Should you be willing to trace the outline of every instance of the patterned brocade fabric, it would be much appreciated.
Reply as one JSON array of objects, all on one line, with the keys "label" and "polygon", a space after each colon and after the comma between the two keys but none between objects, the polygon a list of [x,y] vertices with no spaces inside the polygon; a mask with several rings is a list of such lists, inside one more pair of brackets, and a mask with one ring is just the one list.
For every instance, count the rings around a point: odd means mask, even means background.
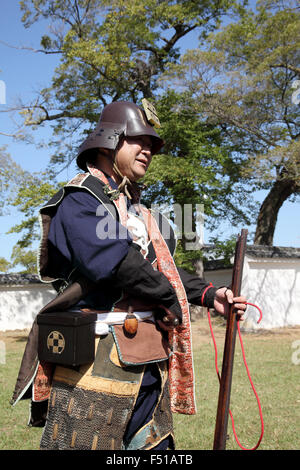
[{"label": "patterned brocade fabric", "polygon": [[[130,419],[139,390],[145,366],[124,367],[117,361],[108,360],[109,357],[113,359],[112,354],[115,345],[111,334],[97,340],[97,352],[95,362],[87,366],[82,366],[78,369],[56,366],[49,402],[47,422],[43,434],[40,446],[41,450],[118,450],[125,449],[123,438],[127,425]],[[127,448],[145,450],[152,448],[159,442],[172,433],[172,418],[169,401],[167,373],[166,364],[159,365],[162,381],[162,391],[151,421],[145,426],[126,444]]]},{"label": "patterned brocade fabric", "polygon": [[[153,245],[156,254],[158,267],[161,272],[166,276],[176,292],[182,311],[183,319],[182,323],[170,333],[169,340],[172,347],[173,353],[169,360],[169,372],[171,403],[172,412],[192,415],[196,413],[196,409],[194,372],[191,337],[192,336],[191,329],[189,307],[185,290],[178,272],[173,258],[153,216],[147,208],[141,205],[136,204],[137,209],[143,217],[146,228]],[[120,193],[118,198],[113,201],[116,206],[119,213],[121,223],[127,227],[128,215],[124,194]],[[107,185],[110,185],[103,172],[90,165],[88,168],[91,174],[99,179]]]}]

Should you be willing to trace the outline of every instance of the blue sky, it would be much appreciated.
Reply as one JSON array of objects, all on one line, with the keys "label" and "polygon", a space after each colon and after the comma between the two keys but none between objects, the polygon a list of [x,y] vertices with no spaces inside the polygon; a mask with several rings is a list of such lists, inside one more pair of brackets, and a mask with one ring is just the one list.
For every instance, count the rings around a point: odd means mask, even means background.
[{"label": "blue sky", "polygon": [[[2,2],[0,21],[0,41],[13,45],[19,48],[12,48],[0,43],[0,79],[6,84],[6,104],[0,104],[0,111],[4,111],[13,105],[20,97],[23,102],[30,101],[34,96],[35,90],[48,85],[59,59],[57,55],[46,55],[21,49],[22,45],[38,49],[41,35],[47,33],[47,24],[39,22],[29,29],[25,29],[21,22],[21,14],[17,0],[11,0],[7,2]],[[294,203],[286,202],[280,210],[274,240],[274,245],[300,247],[300,202]],[[11,157],[25,169],[31,171],[39,171],[43,169],[48,161],[50,153],[48,148],[37,149],[34,145],[15,142],[9,137],[0,135],[0,147],[6,145]],[[0,217],[0,257],[9,258],[14,244],[18,240],[18,235],[6,234],[7,230],[13,225],[19,221],[19,215],[15,210],[12,214]],[[0,133],[10,133],[13,129],[13,123],[6,112],[0,112]],[[221,228],[221,232],[227,237],[236,232],[237,228],[232,228],[230,223],[224,223]],[[36,139],[46,141],[49,134],[49,128],[36,130]],[[73,176],[75,169],[71,168],[62,175],[62,179],[68,179]],[[189,36],[187,45],[190,49],[196,45],[196,39]],[[258,201],[262,201],[265,195],[262,190],[254,195]],[[204,235],[206,243],[208,238],[208,231],[205,227]],[[253,231],[253,227],[249,228]]]}]

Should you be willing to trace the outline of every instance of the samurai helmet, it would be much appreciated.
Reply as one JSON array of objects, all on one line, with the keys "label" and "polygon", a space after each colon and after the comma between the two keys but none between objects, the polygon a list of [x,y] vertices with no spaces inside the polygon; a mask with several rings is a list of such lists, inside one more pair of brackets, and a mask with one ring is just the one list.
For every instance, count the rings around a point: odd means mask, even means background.
[{"label": "samurai helmet", "polygon": [[103,148],[105,149],[116,150],[120,140],[120,137],[125,136],[131,137],[145,135],[149,136],[152,141],[152,155],[156,153],[160,150],[164,143],[154,129],[154,127],[160,127],[160,123],[153,105],[152,105],[146,99],[142,100],[144,110],[132,102],[120,101],[113,102],[107,105],[103,110],[96,128],[81,145],[77,157],[77,164],[82,170],[86,171],[86,164],[88,160],[89,153],[92,149]]}]

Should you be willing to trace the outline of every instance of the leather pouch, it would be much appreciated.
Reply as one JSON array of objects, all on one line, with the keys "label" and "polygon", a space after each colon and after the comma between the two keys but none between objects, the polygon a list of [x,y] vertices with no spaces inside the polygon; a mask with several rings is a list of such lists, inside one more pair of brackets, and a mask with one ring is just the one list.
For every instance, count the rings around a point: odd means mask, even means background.
[{"label": "leather pouch", "polygon": [[139,365],[163,361],[169,358],[171,354],[171,351],[167,340],[162,333],[153,322],[147,320],[139,322],[137,332],[133,335],[131,335],[126,332],[123,325],[114,325],[110,327],[115,341],[120,361],[126,365]]}]

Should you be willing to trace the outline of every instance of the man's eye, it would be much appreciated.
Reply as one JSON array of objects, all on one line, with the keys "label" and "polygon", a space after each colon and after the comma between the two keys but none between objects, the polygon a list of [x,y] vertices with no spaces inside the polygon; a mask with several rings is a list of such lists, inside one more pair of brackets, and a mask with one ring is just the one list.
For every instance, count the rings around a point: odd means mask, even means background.
[{"label": "man's eye", "polygon": [[139,139],[139,144],[144,147],[147,147],[151,149],[152,147],[152,141],[145,140],[141,139]]},{"label": "man's eye", "polygon": [[130,137],[126,139],[128,139],[128,142],[134,143],[138,145],[143,148],[144,147],[149,147],[151,150],[152,146],[152,141],[145,140],[142,138],[134,137]]}]

